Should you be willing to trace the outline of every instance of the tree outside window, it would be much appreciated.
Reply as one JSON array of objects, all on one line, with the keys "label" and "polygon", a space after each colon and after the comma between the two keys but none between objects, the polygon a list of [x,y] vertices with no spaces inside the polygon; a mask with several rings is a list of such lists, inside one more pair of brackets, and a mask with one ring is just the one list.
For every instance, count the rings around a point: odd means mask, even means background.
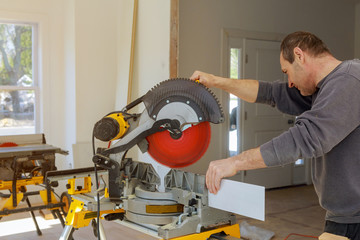
[{"label": "tree outside window", "polygon": [[37,84],[34,80],[34,72],[33,74],[34,64],[33,50],[34,42],[34,26],[26,24],[14,24],[4,23],[0,25],[0,135],[26,134],[31,133],[35,133],[35,119],[36,106]]}]

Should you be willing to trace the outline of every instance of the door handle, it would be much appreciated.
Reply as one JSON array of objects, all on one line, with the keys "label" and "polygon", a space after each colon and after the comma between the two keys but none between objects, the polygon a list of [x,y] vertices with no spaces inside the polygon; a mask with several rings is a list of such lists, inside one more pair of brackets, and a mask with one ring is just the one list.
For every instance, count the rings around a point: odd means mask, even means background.
[{"label": "door handle", "polygon": [[294,124],[294,120],[292,119],[288,119],[288,124]]}]

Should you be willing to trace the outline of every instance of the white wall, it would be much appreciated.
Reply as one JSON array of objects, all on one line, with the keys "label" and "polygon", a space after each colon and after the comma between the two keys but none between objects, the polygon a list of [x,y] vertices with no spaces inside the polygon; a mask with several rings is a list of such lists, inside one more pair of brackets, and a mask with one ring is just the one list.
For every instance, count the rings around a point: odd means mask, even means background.
[{"label": "white wall", "polygon": [[[79,0],[75,1],[76,65],[76,140],[74,146],[74,167],[90,166],[92,157],[91,146],[91,137],[93,125],[102,117],[113,110],[121,110],[127,103],[130,55],[130,49],[132,26],[133,1],[119,1]],[[169,72],[170,2],[165,0],[148,1],[139,0],[135,45],[134,70],[132,92],[132,101],[144,94],[157,83],[168,78]],[[130,155],[136,159],[143,157],[135,150]]]},{"label": "white wall", "polygon": [[74,154],[74,167],[85,167],[92,166],[92,149],[91,145],[92,131],[95,122],[105,115],[105,114],[114,110],[115,104],[117,69],[117,31],[118,27],[117,16],[120,10],[118,6],[118,1],[80,0],[73,1],[74,6],[75,56],[75,110],[76,138],[73,146]]},{"label": "white wall", "polygon": [[64,100],[65,110],[64,109],[65,127],[64,126],[65,137],[64,142],[65,140],[64,148],[69,151],[69,155],[67,158],[67,162],[61,168],[70,168],[74,165],[73,160],[73,152],[72,146],[76,138],[76,95],[76,79],[75,72],[76,74],[75,53],[75,8],[74,4],[72,0],[66,0],[64,3],[64,29],[64,66],[65,70],[64,75],[64,87],[66,96]]},{"label": "white wall", "polygon": [[[159,82],[169,78],[169,53],[170,31],[170,1],[166,0],[159,0],[153,1],[139,0],[134,55],[134,70],[131,95],[131,101],[132,101],[143,95],[155,85]],[[116,110],[122,109],[127,103],[131,42],[133,11],[133,1],[121,1],[121,13],[119,16],[120,23],[118,32],[120,44],[118,44],[119,49],[118,52],[118,75],[116,101]],[[131,157],[135,160],[141,160],[149,155],[142,155],[138,149],[135,147],[128,152],[127,157]],[[131,112],[141,112],[144,108],[141,103],[139,106],[134,108]]]},{"label": "white wall", "polygon": [[[153,1],[139,0],[135,46],[134,65],[133,86],[131,96],[132,101],[143,95],[158,82],[165,80],[169,78],[169,52],[170,30],[170,2],[166,0],[159,0]],[[116,109],[121,109],[127,104],[127,94],[129,74],[130,54],[132,26],[133,5],[133,1],[121,1],[121,13],[118,20],[122,23],[118,31],[120,44],[118,44],[119,50],[118,63],[118,81],[116,99]]]},{"label": "white wall", "polygon": [[[179,10],[179,76],[184,77],[191,76],[194,70],[201,70],[217,75],[221,75],[221,29],[226,28],[231,28],[249,31],[271,33],[287,34],[294,31],[301,30],[313,32],[325,41],[336,57],[342,59],[354,58],[354,44],[355,14],[353,1],[331,0],[299,0],[295,1],[281,0],[254,0],[250,1],[246,0],[181,0]],[[226,157],[226,140],[220,126],[213,125],[211,144],[204,158],[186,170],[205,173],[209,161]],[[218,98],[222,99],[222,92],[215,90]]]}]

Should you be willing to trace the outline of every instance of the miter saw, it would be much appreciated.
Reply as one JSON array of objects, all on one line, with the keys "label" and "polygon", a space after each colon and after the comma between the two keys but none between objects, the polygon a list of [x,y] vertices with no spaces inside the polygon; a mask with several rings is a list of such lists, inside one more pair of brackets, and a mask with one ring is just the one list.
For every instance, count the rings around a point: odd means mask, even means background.
[{"label": "miter saw", "polygon": [[[91,219],[98,221],[103,216],[108,220],[121,219],[131,224],[153,229],[162,239],[208,239],[211,234],[222,232],[235,237],[239,235],[238,227],[235,223],[235,216],[231,213],[215,209],[208,206],[208,192],[205,185],[205,176],[182,171],[178,169],[192,164],[201,158],[209,145],[211,133],[210,122],[216,124],[224,122],[224,116],[221,108],[214,94],[202,84],[188,79],[172,79],[161,82],[144,95],[128,105],[120,111],[109,113],[94,125],[93,137],[103,141],[113,141],[110,148],[98,148],[92,160],[97,166],[108,171],[108,181],[100,179],[104,189],[103,198],[98,198],[99,191],[72,195],[72,203],[66,219],[66,226],[60,239],[70,239],[74,229],[87,225]],[[142,152],[147,152],[158,162],[171,168],[164,180],[165,184],[165,191],[157,191],[161,179],[151,164],[135,161],[126,157],[126,152],[136,144]],[[128,112],[140,103],[144,103],[145,107],[141,114]],[[101,226],[95,232],[105,239],[105,234]],[[95,220],[95,212],[99,214]]]}]

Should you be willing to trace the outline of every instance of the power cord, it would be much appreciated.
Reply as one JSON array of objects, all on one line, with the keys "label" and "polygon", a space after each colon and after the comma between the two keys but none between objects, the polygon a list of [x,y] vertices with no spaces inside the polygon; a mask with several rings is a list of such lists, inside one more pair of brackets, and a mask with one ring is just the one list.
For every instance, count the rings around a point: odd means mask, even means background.
[{"label": "power cord", "polygon": [[[98,240],[101,240],[100,235],[100,195],[98,191],[96,196],[97,198],[97,221],[96,225],[97,237]],[[95,162],[94,164],[95,177],[96,185],[96,189],[100,188],[99,187],[98,175],[97,170],[97,166]],[[95,155],[96,154],[95,149],[95,142],[94,129],[93,132],[92,137],[92,141],[93,155]]]},{"label": "power cord", "polygon": [[286,240],[290,237],[293,236],[299,236],[309,238],[313,238],[318,239],[318,237],[309,235],[306,235],[294,233],[290,233],[286,238],[283,239]]}]

